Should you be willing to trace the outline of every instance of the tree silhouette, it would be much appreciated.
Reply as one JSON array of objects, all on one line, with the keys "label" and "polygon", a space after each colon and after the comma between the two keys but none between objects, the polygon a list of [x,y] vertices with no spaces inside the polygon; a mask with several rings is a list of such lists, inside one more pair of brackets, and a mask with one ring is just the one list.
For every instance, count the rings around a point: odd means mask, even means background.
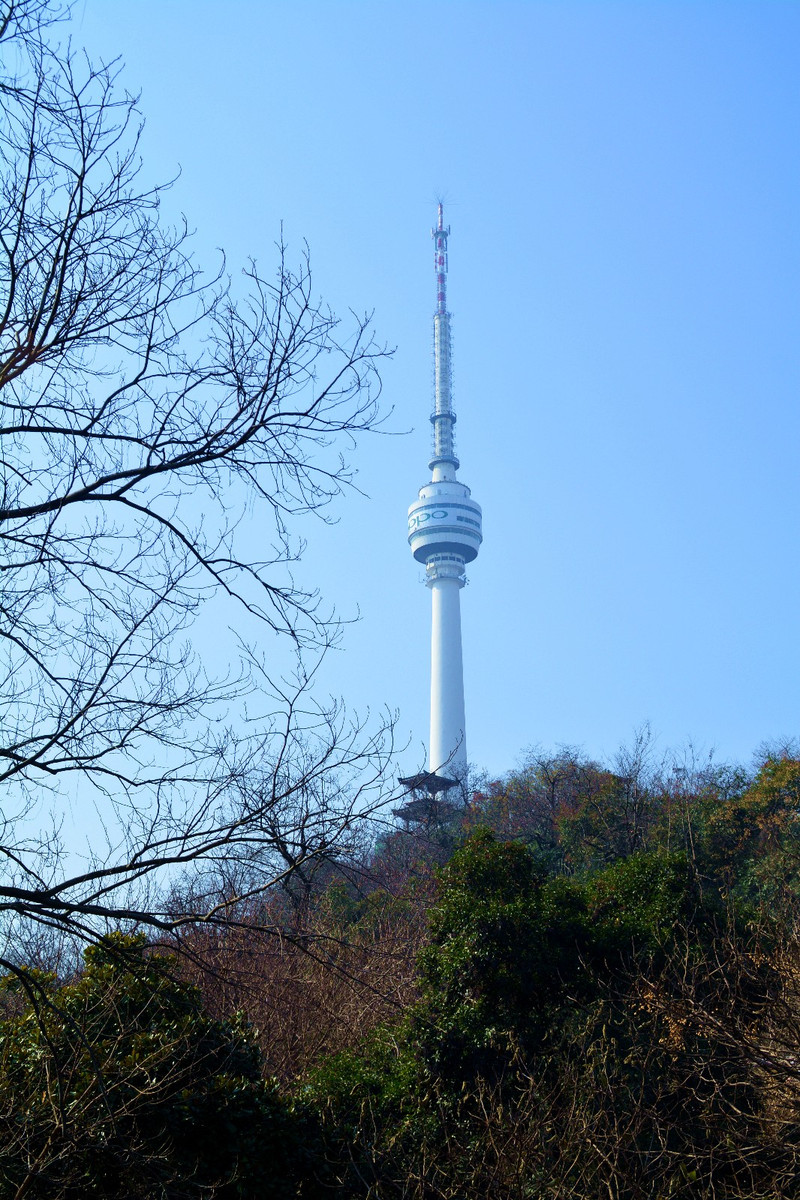
[{"label": "tree silhouette", "polygon": [[[314,593],[294,584],[290,566],[300,549],[291,520],[323,509],[353,478],[342,455],[358,434],[376,426],[380,355],[365,316],[346,329],[314,298],[307,255],[293,268],[281,243],[271,278],[250,262],[239,289],[221,271],[207,279],[192,258],[185,225],[171,229],[160,212],[163,189],[144,184],[139,154],[141,123],[135,99],[120,84],[118,63],[96,63],[57,40],[59,9],[44,0],[8,0],[0,20],[2,123],[0,127],[0,383],[2,588],[0,634],[0,778],[4,784],[1,904],[9,946],[25,938],[17,920],[84,935],[125,918],[170,930],[208,911],[195,887],[192,912],[158,907],[155,878],[192,863],[266,862],[282,840],[291,843],[294,817],[303,821],[302,861],[333,848],[372,796],[386,761],[385,725],[366,734],[335,705],[316,704],[309,690],[318,658],[338,631]],[[56,825],[40,834],[42,803],[59,812],[76,797],[97,809],[109,842],[73,871],[66,870]],[[214,627],[233,625],[243,638],[233,665],[215,677],[191,642],[201,616]],[[298,654],[296,673],[284,683],[246,646],[246,629],[288,641]],[[325,789],[326,817],[311,829],[305,799]],[[277,874],[299,867],[281,856]]]}]

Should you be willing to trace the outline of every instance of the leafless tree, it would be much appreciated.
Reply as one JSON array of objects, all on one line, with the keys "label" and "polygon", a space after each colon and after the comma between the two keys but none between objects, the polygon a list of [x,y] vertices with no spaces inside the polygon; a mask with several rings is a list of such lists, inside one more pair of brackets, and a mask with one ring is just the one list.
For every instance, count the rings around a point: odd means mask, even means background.
[{"label": "leafless tree", "polygon": [[[158,905],[155,879],[197,861],[261,857],[281,874],[331,849],[377,792],[388,749],[379,729],[362,736],[337,707],[312,702],[313,657],[337,636],[316,595],[294,583],[290,566],[300,550],[292,519],[322,510],[353,478],[341,454],[377,422],[379,348],[364,317],[346,331],[314,297],[306,256],[293,268],[281,243],[271,279],[250,263],[236,289],[222,268],[212,279],[202,275],[191,255],[185,227],[169,228],[160,211],[162,189],[143,184],[139,152],[141,125],[135,98],[122,88],[118,63],[95,63],[56,40],[58,9],[46,0],[4,0],[0,17],[0,430],[2,442],[0,645],[0,778],[3,784],[0,905],[11,938],[15,919],[81,935],[126,918],[170,930],[198,914]],[[300,657],[294,686],[271,680],[244,645],[232,669],[214,677],[191,642],[201,620],[214,630],[231,625],[288,641]],[[96,808],[107,830],[107,848],[70,872],[56,831],[41,834],[42,805],[57,812],[75,800]],[[322,827],[309,830],[306,800],[338,788]],[[305,839],[293,864],[281,848],[302,830]]]}]

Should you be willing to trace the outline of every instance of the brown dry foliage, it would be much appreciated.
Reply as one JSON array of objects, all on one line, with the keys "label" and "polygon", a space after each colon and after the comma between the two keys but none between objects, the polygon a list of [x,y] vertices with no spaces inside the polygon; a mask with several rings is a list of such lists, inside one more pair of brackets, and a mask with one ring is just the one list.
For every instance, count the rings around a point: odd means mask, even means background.
[{"label": "brown dry foliage", "polygon": [[198,927],[183,942],[186,975],[200,987],[209,1013],[222,1019],[242,1011],[256,1030],[266,1073],[290,1085],[325,1057],[352,1047],[379,1023],[395,1020],[416,998],[417,955],[425,941],[428,909],[435,886],[430,872],[398,897],[376,891],[361,902],[364,912],[356,919],[344,920],[339,910],[341,893],[334,888],[318,899],[297,924],[282,928],[265,905],[257,919],[252,912],[221,928]]}]

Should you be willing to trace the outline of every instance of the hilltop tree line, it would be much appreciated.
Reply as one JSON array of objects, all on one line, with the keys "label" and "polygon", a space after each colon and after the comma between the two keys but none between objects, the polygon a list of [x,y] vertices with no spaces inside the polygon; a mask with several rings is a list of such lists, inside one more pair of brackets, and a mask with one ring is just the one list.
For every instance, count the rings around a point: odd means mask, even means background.
[{"label": "hilltop tree line", "polygon": [[330,863],[311,888],[291,897],[277,888],[259,897],[260,915],[232,913],[226,926],[199,926],[176,957],[130,933],[108,936],[66,980],[39,971],[27,991],[14,976],[6,980],[0,1077],[0,1196],[60,1196],[509,1198],[789,1197],[798,1191],[800,1082],[800,758],[784,750],[765,755],[755,768],[654,769],[635,751],[609,769],[572,752],[532,757],[524,768],[475,792],[461,809],[415,827],[391,826],[359,854]]}]

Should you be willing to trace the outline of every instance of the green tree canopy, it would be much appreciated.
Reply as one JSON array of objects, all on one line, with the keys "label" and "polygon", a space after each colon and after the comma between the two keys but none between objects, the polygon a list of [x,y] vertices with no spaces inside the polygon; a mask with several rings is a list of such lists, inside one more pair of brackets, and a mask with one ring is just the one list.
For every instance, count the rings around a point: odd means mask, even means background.
[{"label": "green tree canopy", "polygon": [[300,1141],[291,1107],[261,1075],[259,1057],[247,1027],[215,1020],[204,1013],[198,990],[177,978],[173,958],[146,952],[142,939],[115,935],[86,950],[86,969],[77,981],[58,988],[44,976],[22,986],[13,976],[3,982],[7,1014],[0,1035],[0,1197],[38,1198],[183,1200],[212,1196],[220,1200],[294,1196],[291,1176]]}]

